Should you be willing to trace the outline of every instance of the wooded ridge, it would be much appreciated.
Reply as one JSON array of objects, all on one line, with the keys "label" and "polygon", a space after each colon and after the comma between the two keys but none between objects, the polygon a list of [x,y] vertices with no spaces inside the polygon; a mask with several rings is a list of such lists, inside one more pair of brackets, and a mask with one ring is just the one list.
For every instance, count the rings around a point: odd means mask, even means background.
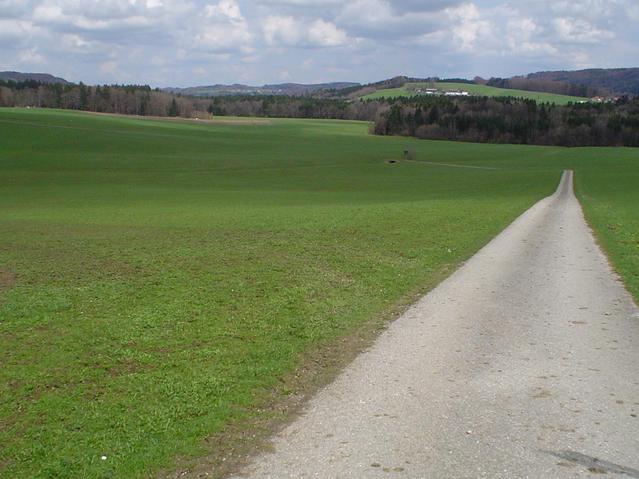
[{"label": "wooded ridge", "polygon": [[175,95],[142,85],[119,85],[87,86],[83,84],[49,84],[27,79],[23,82],[0,81],[0,106],[13,106],[58,108],[146,116],[200,118],[215,116],[275,117],[362,120],[372,122],[372,132],[382,135],[404,135],[422,138],[480,142],[575,146],[639,146],[639,99],[623,97],[614,102],[604,103],[585,102],[561,106],[508,97],[439,97],[419,96],[389,99],[366,100],[341,98],[272,95],[268,96],[242,95],[204,98]]}]

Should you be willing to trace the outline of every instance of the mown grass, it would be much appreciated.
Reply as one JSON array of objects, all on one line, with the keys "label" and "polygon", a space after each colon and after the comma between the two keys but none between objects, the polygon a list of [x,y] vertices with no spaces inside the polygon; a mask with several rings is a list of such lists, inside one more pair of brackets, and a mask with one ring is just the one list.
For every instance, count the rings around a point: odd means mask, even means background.
[{"label": "mown grass", "polygon": [[[304,353],[335,341],[419,290],[430,287],[442,273],[467,258],[533,202],[554,190],[562,168],[574,167],[579,191],[596,226],[610,223],[610,209],[615,210],[614,228],[601,228],[614,259],[627,279],[637,275],[637,222],[632,210],[638,166],[634,149],[571,149],[420,141],[367,135],[368,124],[354,122],[278,120],[262,125],[201,124],[96,116],[72,112],[2,109],[0,113],[0,358],[0,477],[143,477],[170,466],[176,456],[192,457],[208,452],[204,438],[252,413],[250,408],[269,393],[280,378],[294,369]],[[412,163],[387,164],[386,159],[399,158],[406,146],[416,149],[418,160],[500,168],[492,170],[468,169]],[[626,178],[617,188],[607,182]]]},{"label": "mown grass", "polygon": [[[513,89],[508,89],[500,88],[484,85],[459,83],[441,82],[437,82],[434,86],[439,89],[447,91],[454,90],[464,90],[475,96],[502,97],[513,97],[534,100],[538,102],[553,103],[560,105],[564,105],[572,102],[583,101],[585,98],[542,92],[535,92]],[[415,88],[424,88],[432,86],[428,83],[407,83],[403,87],[387,89],[382,89],[361,98],[366,99],[406,97],[415,95]]]}]

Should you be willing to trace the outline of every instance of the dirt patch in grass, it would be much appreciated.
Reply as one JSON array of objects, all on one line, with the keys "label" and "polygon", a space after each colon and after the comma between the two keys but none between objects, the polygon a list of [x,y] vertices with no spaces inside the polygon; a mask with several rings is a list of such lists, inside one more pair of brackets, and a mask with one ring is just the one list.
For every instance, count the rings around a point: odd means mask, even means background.
[{"label": "dirt patch in grass", "polygon": [[452,265],[447,265],[434,275],[430,284],[407,295],[394,305],[335,341],[322,344],[303,355],[294,371],[279,380],[278,386],[269,391],[253,405],[251,410],[247,409],[239,412],[240,419],[232,422],[221,431],[205,439],[206,448],[210,454],[195,460],[179,458],[173,462],[178,466],[170,470],[161,470],[155,477],[159,479],[196,479],[206,478],[221,479],[237,473],[259,453],[270,450],[269,439],[293,421],[302,413],[307,402],[319,390],[331,382],[361,353],[370,347],[383,331],[421,297],[451,274],[457,268]]},{"label": "dirt patch in grass", "polygon": [[8,290],[14,286],[16,282],[16,275],[10,271],[0,270],[0,293]]},{"label": "dirt patch in grass", "polygon": [[112,377],[116,377],[120,376],[133,374],[148,370],[150,368],[147,366],[142,366],[136,361],[129,359],[125,359],[127,360],[122,360],[113,366],[108,369],[108,374]]}]

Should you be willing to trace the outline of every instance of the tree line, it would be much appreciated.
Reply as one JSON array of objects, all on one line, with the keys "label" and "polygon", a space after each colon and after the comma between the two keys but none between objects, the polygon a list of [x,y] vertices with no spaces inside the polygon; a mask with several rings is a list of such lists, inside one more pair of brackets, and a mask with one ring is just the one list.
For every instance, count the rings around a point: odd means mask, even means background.
[{"label": "tree line", "polygon": [[146,85],[112,85],[90,86],[82,84],[48,84],[28,80],[22,82],[0,81],[0,106],[10,107],[14,106],[68,109],[132,115],[167,117],[206,118],[212,116],[244,116],[363,120],[372,121],[386,108],[380,102],[368,103],[346,99],[324,98],[309,96],[266,96],[242,95],[205,98],[184,96],[153,89]]},{"label": "tree line", "polygon": [[116,113],[147,116],[167,116],[171,113],[179,113],[190,114],[194,108],[189,101],[180,101],[179,111],[171,110],[173,97],[158,90],[154,90],[146,85],[108,85],[88,86],[81,83],[77,84],[49,84],[28,80],[22,82],[0,81],[0,106],[20,106],[69,109],[108,113]]},{"label": "tree line", "polygon": [[421,138],[485,142],[572,146],[639,146],[639,98],[629,99],[625,97],[614,103],[580,103],[560,106],[513,98],[419,96],[404,98],[368,100],[306,96],[229,96],[209,98],[200,98],[177,95],[151,88],[146,85],[113,85],[89,86],[82,84],[46,84],[35,81],[13,82],[0,82],[0,106],[23,106],[72,109],[108,113],[164,117],[209,118],[213,116],[241,116],[362,120],[372,122],[372,132],[381,135],[407,135]]},{"label": "tree line", "polygon": [[594,88],[603,89],[618,95],[639,95],[639,68],[616,68],[612,69],[591,69],[576,71],[557,71],[539,72],[527,75],[526,79],[537,80],[547,80],[566,83],[585,85]]},{"label": "tree line", "polygon": [[560,106],[522,99],[478,97],[461,98],[433,97],[414,97],[407,99],[397,99],[391,106],[388,112],[380,116],[374,123],[374,133],[382,135],[403,135],[429,139],[500,143],[572,146],[639,146],[639,98],[631,99],[623,98],[614,103],[577,103]]},{"label": "tree line", "polygon": [[525,91],[544,92],[572,96],[589,98],[597,96],[609,96],[611,92],[605,89],[581,84],[577,84],[541,78],[512,77],[514,78],[492,78],[486,81],[478,81],[487,85],[500,88],[524,90]]}]

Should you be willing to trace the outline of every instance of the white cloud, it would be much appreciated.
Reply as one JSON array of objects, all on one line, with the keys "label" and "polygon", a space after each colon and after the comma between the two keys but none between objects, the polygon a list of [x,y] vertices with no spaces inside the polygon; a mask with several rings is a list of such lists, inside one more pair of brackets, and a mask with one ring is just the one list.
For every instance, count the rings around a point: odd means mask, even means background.
[{"label": "white cloud", "polygon": [[20,51],[18,58],[21,63],[31,66],[46,63],[44,58],[38,51],[36,47]]},{"label": "white cloud", "polygon": [[31,22],[26,21],[0,18],[0,42],[6,44],[10,47],[25,40],[30,36],[36,33],[37,29]]},{"label": "white cloud", "polygon": [[204,52],[219,53],[233,51],[242,51],[248,53],[252,50],[251,44],[252,35],[248,30],[227,25],[213,25],[204,28],[195,35],[193,41],[193,46],[197,51]]},{"label": "white cloud", "polygon": [[238,51],[249,54],[252,50],[253,35],[244,17],[241,12],[239,4],[234,0],[221,0],[216,4],[207,4],[203,10],[203,22],[195,22],[193,46],[198,50],[216,54]]},{"label": "white cloud", "polygon": [[488,38],[494,31],[489,21],[484,18],[474,3],[466,3],[462,5],[447,10],[453,25],[452,29],[454,37],[461,51],[473,51],[475,47],[482,48],[486,48],[486,45],[478,45],[478,41],[481,37]]},{"label": "white cloud", "polygon": [[205,17],[209,19],[223,19],[228,20],[233,23],[239,24],[244,22],[244,18],[241,13],[238,3],[233,0],[221,0],[218,4],[212,5],[206,5],[204,12]]},{"label": "white cloud", "polygon": [[522,55],[558,55],[558,49],[551,44],[545,41],[538,40],[544,37],[543,30],[532,18],[526,17],[517,17],[510,19],[507,23],[506,32],[506,43],[511,53]]},{"label": "white cloud", "polygon": [[81,52],[85,52],[93,48],[92,44],[80,35],[76,34],[64,34],[60,36],[60,41],[63,46],[70,51],[73,51],[77,53]]},{"label": "white cloud", "polygon": [[300,29],[292,16],[269,16],[264,20],[262,28],[265,40],[270,45],[294,45],[298,43],[301,36]]},{"label": "white cloud", "polygon": [[55,5],[40,5],[35,8],[33,15],[33,19],[37,22],[57,22],[63,20],[68,17],[63,13],[62,7]]},{"label": "white cloud", "polygon": [[35,23],[51,27],[61,31],[85,31],[89,32],[114,31],[134,31],[135,29],[146,28],[156,24],[161,20],[155,10],[147,10],[146,3],[139,5],[135,3],[125,3],[132,8],[127,9],[125,5],[120,2],[86,2],[95,4],[89,8],[85,5],[72,1],[65,2],[44,2],[34,8],[32,18]]},{"label": "white cloud", "polygon": [[579,18],[594,22],[607,18],[613,17],[624,10],[629,8],[634,2],[634,0],[562,0],[550,3],[549,8],[556,16],[568,16],[572,18]]},{"label": "white cloud", "polygon": [[320,19],[308,24],[308,40],[310,44],[318,46],[326,46],[330,47],[343,45],[347,43],[348,37],[344,31],[340,30],[333,24]]},{"label": "white cloud", "polygon": [[596,27],[587,21],[582,19],[577,19],[564,17],[555,19],[553,23],[560,39],[569,43],[582,43],[591,44],[596,43],[613,38],[614,34],[610,31],[603,30]]},{"label": "white cloud", "polygon": [[348,35],[343,31],[337,28],[335,24],[319,19],[308,22],[300,22],[291,16],[270,16],[265,19],[263,26],[263,32],[266,43],[273,46],[328,47],[333,47],[345,45],[349,40]]}]

